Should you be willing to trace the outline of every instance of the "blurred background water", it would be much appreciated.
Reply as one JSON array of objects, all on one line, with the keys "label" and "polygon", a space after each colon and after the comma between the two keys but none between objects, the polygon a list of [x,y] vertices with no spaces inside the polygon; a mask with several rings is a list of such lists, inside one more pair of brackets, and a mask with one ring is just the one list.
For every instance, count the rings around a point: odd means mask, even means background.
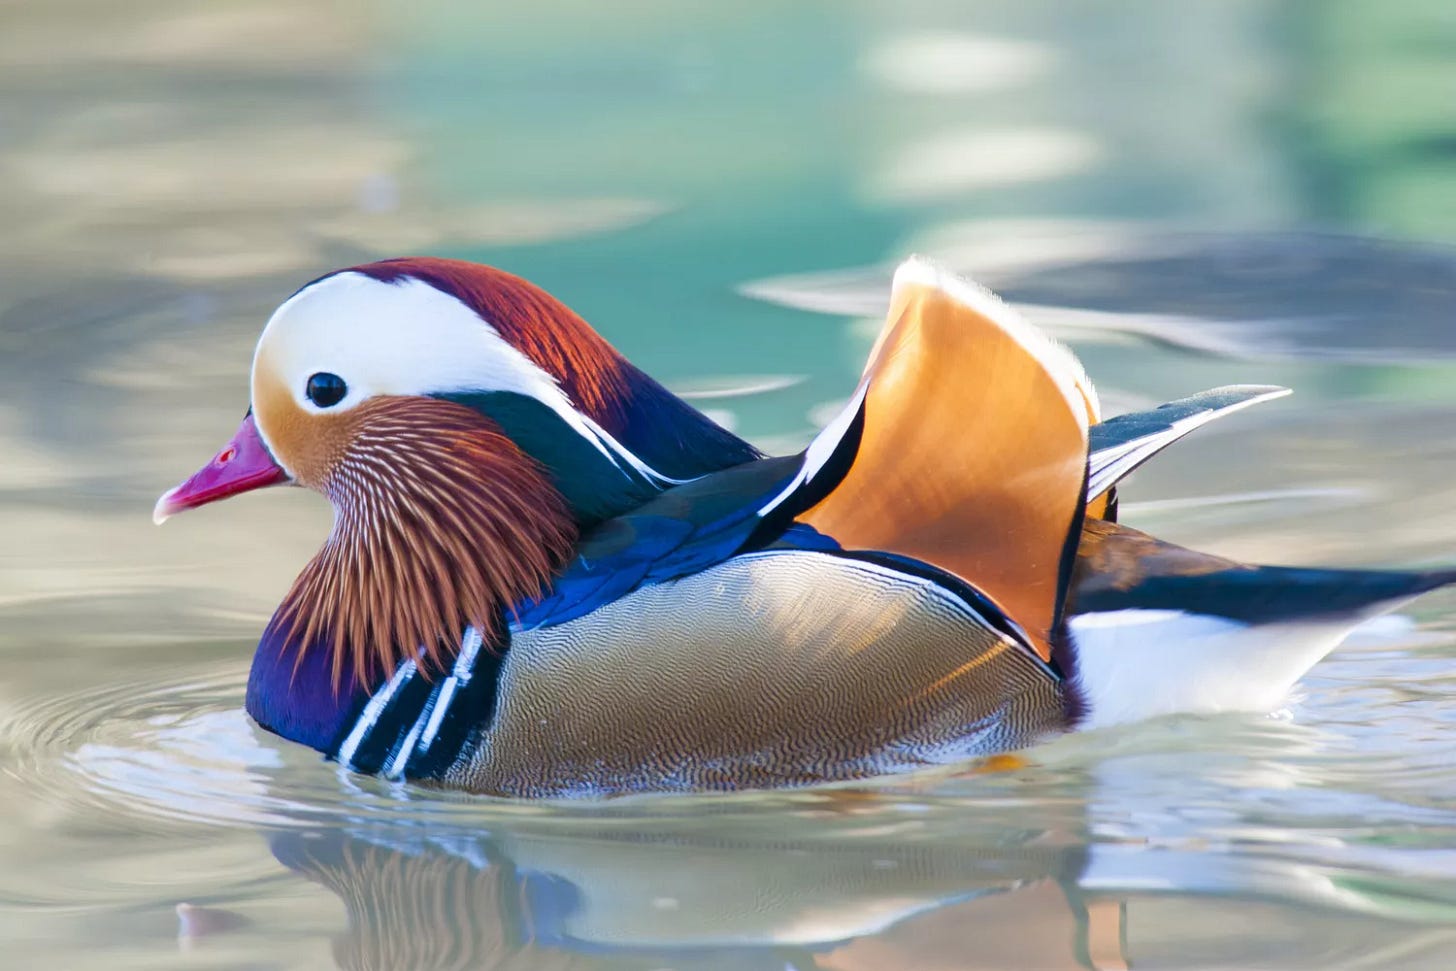
[{"label": "blurred background water", "polygon": [[311,494],[253,496],[153,529],[154,496],[210,456],[245,409],[251,345],[273,305],[321,271],[389,255],[432,253],[489,261],[534,279],[574,306],[638,363],[768,450],[798,449],[851,389],[882,312],[890,264],[913,250],[929,253],[998,289],[1077,348],[1114,411],[1233,381],[1288,383],[1298,395],[1207,429],[1140,473],[1124,492],[1124,520],[1174,540],[1238,557],[1286,563],[1452,564],[1456,543],[1456,8],[1443,0],[1107,0],[1073,5],[1045,0],[521,4],[380,0],[51,0],[0,5],[0,957],[4,968],[1047,968],[1449,968],[1456,960],[1456,597],[1435,596],[1364,630],[1314,671],[1279,716],[1173,720],[1053,742],[1009,762],[843,790],[549,807],[450,797],[353,778],[251,727],[240,708],[251,645],[277,598],[327,530],[328,509]]}]

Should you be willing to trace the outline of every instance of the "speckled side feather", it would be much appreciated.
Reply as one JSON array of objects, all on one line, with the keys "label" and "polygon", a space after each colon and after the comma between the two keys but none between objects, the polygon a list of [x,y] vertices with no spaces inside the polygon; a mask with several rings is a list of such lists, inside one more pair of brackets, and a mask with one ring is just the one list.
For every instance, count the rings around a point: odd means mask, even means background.
[{"label": "speckled side feather", "polygon": [[1059,680],[1028,650],[991,628],[953,593],[919,578],[827,553],[785,552],[740,556],[683,579],[643,588],[576,621],[516,634],[501,673],[497,713],[471,754],[455,765],[442,781],[452,787],[519,796],[607,795],[643,790],[767,787],[867,777],[910,766],[960,759],[1022,746],[1065,725]]}]

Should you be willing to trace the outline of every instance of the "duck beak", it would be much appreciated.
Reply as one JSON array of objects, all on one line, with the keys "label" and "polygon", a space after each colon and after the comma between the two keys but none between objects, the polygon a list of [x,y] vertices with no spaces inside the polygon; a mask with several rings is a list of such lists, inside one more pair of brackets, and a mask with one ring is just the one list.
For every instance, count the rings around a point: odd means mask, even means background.
[{"label": "duck beak", "polygon": [[153,521],[159,525],[174,514],[244,492],[290,481],[290,477],[270,455],[258,432],[251,411],[243,420],[237,432],[227,444],[208,464],[177,486],[162,495],[154,508]]}]

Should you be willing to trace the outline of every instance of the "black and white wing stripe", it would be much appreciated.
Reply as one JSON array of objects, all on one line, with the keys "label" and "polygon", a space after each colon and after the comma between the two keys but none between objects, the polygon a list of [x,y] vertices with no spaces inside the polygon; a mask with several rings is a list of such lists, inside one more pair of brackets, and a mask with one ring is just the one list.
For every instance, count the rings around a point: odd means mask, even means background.
[{"label": "black and white wing stripe", "polygon": [[444,772],[461,754],[472,732],[480,723],[488,723],[494,710],[496,683],[504,650],[483,650],[483,635],[472,626],[463,635],[460,649],[449,675],[432,683],[422,675],[413,659],[402,662],[391,678],[368,699],[331,757],[347,768],[393,779],[433,778]]}]

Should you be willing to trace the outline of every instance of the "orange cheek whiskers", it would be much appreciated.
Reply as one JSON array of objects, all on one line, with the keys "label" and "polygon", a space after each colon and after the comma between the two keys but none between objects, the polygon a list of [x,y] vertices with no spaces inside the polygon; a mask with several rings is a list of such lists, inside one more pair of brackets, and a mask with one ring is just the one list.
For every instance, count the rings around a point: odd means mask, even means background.
[{"label": "orange cheek whiskers", "polygon": [[328,541],[298,577],[280,609],[291,641],[299,646],[298,658],[321,641],[330,652],[336,685],[347,668],[365,685],[393,669],[405,658],[415,658],[426,673],[446,669],[465,626],[477,626],[490,642],[504,612],[520,599],[539,593],[576,544],[576,528],[569,510],[542,470],[490,421],[464,405],[424,398],[379,398],[354,409],[354,436],[324,476],[321,490],[335,503],[336,523]]}]

